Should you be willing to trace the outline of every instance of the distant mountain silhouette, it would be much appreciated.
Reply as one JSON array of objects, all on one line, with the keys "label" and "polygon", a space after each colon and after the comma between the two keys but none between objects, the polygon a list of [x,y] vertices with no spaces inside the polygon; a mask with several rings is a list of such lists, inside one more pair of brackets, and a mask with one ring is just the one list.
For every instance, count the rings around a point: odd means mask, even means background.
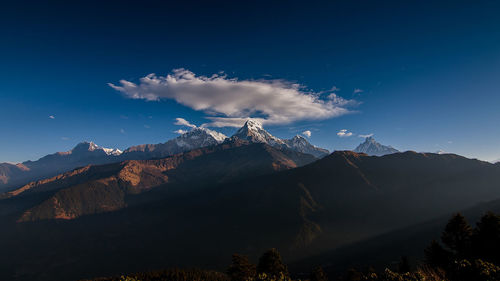
[{"label": "distant mountain silhouette", "polygon": [[375,141],[376,140],[372,137],[367,137],[364,142],[357,146],[354,150],[354,152],[361,153],[365,153],[372,156],[381,156],[385,155],[399,152],[398,150],[390,146],[386,146],[379,143]]}]

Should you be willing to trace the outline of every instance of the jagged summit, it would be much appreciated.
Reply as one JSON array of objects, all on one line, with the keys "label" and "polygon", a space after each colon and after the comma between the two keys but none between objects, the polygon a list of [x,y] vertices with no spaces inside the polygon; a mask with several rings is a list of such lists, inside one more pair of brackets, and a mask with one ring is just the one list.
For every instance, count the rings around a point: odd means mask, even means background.
[{"label": "jagged summit", "polygon": [[77,144],[72,150],[68,152],[69,154],[80,153],[90,152],[102,150],[101,151],[108,155],[117,156],[122,154],[122,151],[118,149],[114,148],[105,148],[98,145],[91,141],[90,142],[86,141]]},{"label": "jagged summit", "polygon": [[211,145],[215,145],[223,142],[227,137],[223,134],[206,128],[196,127],[191,130],[170,141],[174,141],[181,147],[186,147],[192,149],[198,148]]},{"label": "jagged summit", "polygon": [[198,127],[194,128],[190,131],[185,134],[190,134],[194,135],[199,134],[206,134],[213,138],[214,139],[219,143],[222,143],[227,137],[227,136],[219,132],[205,128],[201,127]]},{"label": "jagged summit", "polygon": [[379,143],[372,137],[367,137],[364,142],[357,146],[354,150],[354,152],[361,153],[365,153],[372,156],[381,156],[385,155],[399,152],[398,150],[390,146],[386,146]]},{"label": "jagged summit", "polygon": [[268,144],[272,146],[281,146],[285,144],[284,141],[272,135],[264,129],[261,123],[255,120],[249,119],[245,123],[233,136],[233,138],[238,138],[252,142],[264,143]]},{"label": "jagged summit", "polygon": [[236,138],[244,140],[251,142],[260,143],[265,143],[273,147],[290,149],[296,151],[303,153],[310,154],[318,158],[324,157],[329,154],[328,150],[316,147],[310,144],[304,137],[297,135],[291,139],[285,140],[279,138],[272,135],[264,129],[261,123],[255,120],[249,119],[245,123],[231,138],[232,139]]},{"label": "jagged summit", "polygon": [[329,151],[325,149],[317,147],[309,143],[305,137],[298,135],[297,135],[292,138],[288,140],[285,140],[285,144],[290,148],[296,151],[313,155],[318,158],[321,158],[329,154]]},{"label": "jagged summit", "polygon": [[220,144],[228,137],[223,134],[206,128],[198,127],[194,127],[193,129],[179,136],[164,143],[154,144],[146,144],[134,146],[127,148],[122,155],[122,159],[142,159],[164,157],[183,152],[203,147]]}]

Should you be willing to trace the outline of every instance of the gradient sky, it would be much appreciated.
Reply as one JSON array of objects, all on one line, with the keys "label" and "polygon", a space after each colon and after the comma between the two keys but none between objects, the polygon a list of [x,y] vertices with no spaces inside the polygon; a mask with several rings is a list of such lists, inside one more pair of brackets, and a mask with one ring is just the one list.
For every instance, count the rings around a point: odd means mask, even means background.
[{"label": "gradient sky", "polygon": [[[248,1],[246,5],[238,1],[179,1],[175,3],[167,1],[74,1],[43,1],[0,3],[0,161],[18,162],[37,158],[52,152],[69,150],[80,141],[91,140],[105,147],[125,148],[136,144],[164,142],[178,135],[173,131],[189,128],[173,124],[179,116],[197,125],[209,123],[210,110],[197,110],[167,98],[154,101],[135,99],[110,87],[108,83],[119,85],[121,79],[140,84],[139,79],[151,73],[161,76],[171,75],[174,69],[185,68],[198,77],[208,77],[221,73],[233,81],[270,85],[277,80],[289,91],[290,83],[300,84],[299,95],[318,95],[318,103],[325,103],[330,89],[337,87],[336,95],[352,102],[345,107],[350,113],[330,118],[294,120],[286,124],[267,124],[266,129],[278,137],[288,138],[307,130],[311,131],[310,141],[314,144],[332,150],[352,149],[363,140],[358,135],[374,134],[376,140],[402,150],[431,151],[441,150],[490,161],[500,158],[500,1],[363,1]],[[230,136],[236,128],[213,128]],[[341,130],[353,133],[341,138],[337,133]]]}]

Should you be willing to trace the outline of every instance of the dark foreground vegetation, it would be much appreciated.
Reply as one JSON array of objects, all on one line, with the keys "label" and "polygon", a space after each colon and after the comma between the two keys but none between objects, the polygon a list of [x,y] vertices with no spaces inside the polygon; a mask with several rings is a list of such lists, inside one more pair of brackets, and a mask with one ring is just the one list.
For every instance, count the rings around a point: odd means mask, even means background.
[{"label": "dark foreground vegetation", "polygon": [[424,251],[426,256],[423,260],[412,266],[407,258],[403,257],[396,268],[377,271],[370,267],[364,270],[351,269],[342,274],[327,276],[328,268],[316,267],[312,269],[310,275],[290,274],[287,265],[283,263],[280,253],[275,249],[270,249],[261,256],[256,266],[245,256],[236,253],[232,257],[232,262],[225,273],[198,269],[178,269],[178,268],[146,273],[142,273],[106,278],[93,279],[93,281],[215,281],[278,281],[299,280],[322,281],[330,280],[349,281],[490,281],[500,280],[500,231],[500,216],[488,211],[473,228],[460,213],[454,215],[446,225],[439,242],[435,239]]}]

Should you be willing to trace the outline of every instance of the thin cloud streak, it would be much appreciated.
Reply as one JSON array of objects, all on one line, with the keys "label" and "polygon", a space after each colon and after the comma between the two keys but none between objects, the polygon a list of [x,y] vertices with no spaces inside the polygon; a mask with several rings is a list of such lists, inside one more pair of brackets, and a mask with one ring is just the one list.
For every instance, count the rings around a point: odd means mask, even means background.
[{"label": "thin cloud streak", "polygon": [[185,126],[192,128],[196,128],[197,126],[193,124],[190,123],[190,122],[183,118],[176,118],[176,122],[174,122],[174,125]]},{"label": "thin cloud streak", "polygon": [[357,136],[361,138],[366,138],[371,137],[375,134],[372,133],[370,134],[361,134]]}]

